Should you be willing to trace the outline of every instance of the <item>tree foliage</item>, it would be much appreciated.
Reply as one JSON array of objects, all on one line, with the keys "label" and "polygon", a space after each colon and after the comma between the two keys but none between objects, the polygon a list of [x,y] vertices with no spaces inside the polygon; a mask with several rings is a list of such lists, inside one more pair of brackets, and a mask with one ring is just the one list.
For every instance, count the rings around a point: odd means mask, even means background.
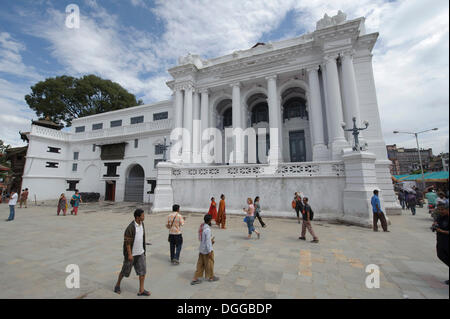
[{"label": "tree foliage", "polygon": [[31,87],[32,93],[24,97],[30,108],[33,109],[40,118],[50,118],[53,122],[70,126],[73,119],[91,115],[135,106],[143,104],[142,100],[136,100],[136,97],[117,83],[103,79],[94,75],[88,75],[78,78],[64,75],[53,78],[48,78],[44,81],[40,81]]},{"label": "tree foliage", "polygon": [[[0,141],[0,164],[1,166],[11,168],[11,164],[9,160],[8,162],[6,155],[6,151],[9,147],[10,149],[10,145],[6,145],[1,139]],[[6,178],[7,177],[13,173],[10,171],[0,171],[0,177],[1,181],[4,181]]]}]

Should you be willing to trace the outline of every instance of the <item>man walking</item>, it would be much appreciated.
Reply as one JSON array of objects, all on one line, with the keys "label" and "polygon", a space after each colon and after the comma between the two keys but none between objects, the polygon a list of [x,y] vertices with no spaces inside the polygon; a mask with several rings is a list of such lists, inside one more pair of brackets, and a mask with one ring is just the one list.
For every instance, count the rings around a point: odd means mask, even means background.
[{"label": "man walking", "polygon": [[178,266],[183,241],[181,229],[185,222],[183,216],[179,212],[180,206],[176,204],[172,206],[172,213],[168,217],[166,226],[169,230],[169,236],[168,240],[170,244],[170,255],[171,263]]},{"label": "man walking", "polygon": [[20,198],[20,207],[21,209],[23,204],[24,204],[26,209],[27,207],[27,201],[28,195],[29,193],[28,188],[24,188],[26,189],[21,193]]},{"label": "man walking", "polygon": [[378,196],[379,192],[378,190],[374,190],[373,193],[374,194],[371,199],[371,203],[373,211],[373,231],[377,232],[378,230],[378,220],[380,220],[382,227],[384,232],[389,232],[387,227],[387,223],[383,212],[381,209],[381,204],[380,200]]},{"label": "man walking", "polygon": [[312,243],[318,243],[319,241],[318,237],[316,235],[313,230],[310,222],[313,218],[313,212],[309,204],[308,203],[308,198],[304,196],[303,201],[303,211],[302,215],[303,219],[301,237],[299,237],[299,239],[304,240],[306,240],[306,230],[307,228],[309,232],[313,238]]},{"label": "man walking", "polygon": [[[439,203],[437,208],[438,214],[432,228],[436,233],[436,238],[437,242],[436,249],[438,258],[448,266],[449,266],[449,210],[448,206],[446,207],[444,203]],[[444,282],[448,285],[449,281],[448,280]]]},{"label": "man walking", "polygon": [[14,220],[15,214],[15,207],[17,203],[18,198],[18,194],[16,193],[15,189],[12,189],[10,194],[9,201],[8,205],[9,203],[10,214],[7,220],[5,221],[10,221]]},{"label": "man walking", "polygon": [[200,242],[198,262],[197,263],[197,268],[193,280],[191,281],[191,285],[202,283],[198,278],[203,277],[203,273],[205,273],[205,278],[210,282],[218,281],[220,279],[214,275],[214,252],[213,250],[214,238],[211,237],[211,224],[212,216],[208,214],[204,216],[204,223],[200,225],[199,232],[199,238]]},{"label": "man walking", "polygon": [[119,294],[121,293],[120,284],[123,277],[129,277],[133,265],[136,273],[139,277],[139,289],[138,296],[150,296],[151,292],[144,290],[144,284],[146,272],[146,257],[145,228],[143,223],[145,216],[143,209],[136,209],[134,213],[134,220],[128,226],[125,231],[124,236],[123,250],[124,260],[122,269],[118,277],[118,280],[113,291]]},{"label": "man walking", "polygon": [[299,193],[297,191],[294,195],[293,205],[296,212],[297,217],[299,225],[301,223],[300,218],[300,212],[303,212],[303,205],[301,197]]}]

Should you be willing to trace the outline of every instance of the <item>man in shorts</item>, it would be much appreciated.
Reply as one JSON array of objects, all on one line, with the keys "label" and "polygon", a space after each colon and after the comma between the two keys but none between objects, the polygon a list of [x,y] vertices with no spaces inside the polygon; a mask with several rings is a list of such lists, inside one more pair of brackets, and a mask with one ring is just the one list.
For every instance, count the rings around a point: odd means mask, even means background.
[{"label": "man in shorts", "polygon": [[146,250],[144,220],[145,216],[143,209],[135,209],[134,216],[135,220],[131,222],[125,231],[124,236],[123,252],[124,258],[123,266],[114,289],[114,292],[121,294],[120,284],[123,277],[129,277],[133,266],[139,278],[140,285],[139,289],[138,296],[150,296],[151,292],[144,290],[144,284],[146,272],[146,257],[145,252]]}]

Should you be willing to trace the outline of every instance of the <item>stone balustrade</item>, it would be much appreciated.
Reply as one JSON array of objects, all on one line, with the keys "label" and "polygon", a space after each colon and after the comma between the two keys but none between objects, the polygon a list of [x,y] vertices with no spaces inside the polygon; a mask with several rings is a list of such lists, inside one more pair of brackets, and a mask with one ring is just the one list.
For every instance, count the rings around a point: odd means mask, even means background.
[{"label": "stone balustrade", "polygon": [[341,177],[345,176],[345,171],[343,162],[339,161],[331,161],[329,162],[313,162],[291,163],[281,163],[277,165],[259,164],[227,165],[212,166],[192,167],[174,167],[172,170],[172,179],[210,179],[247,178],[255,178],[306,177]]}]

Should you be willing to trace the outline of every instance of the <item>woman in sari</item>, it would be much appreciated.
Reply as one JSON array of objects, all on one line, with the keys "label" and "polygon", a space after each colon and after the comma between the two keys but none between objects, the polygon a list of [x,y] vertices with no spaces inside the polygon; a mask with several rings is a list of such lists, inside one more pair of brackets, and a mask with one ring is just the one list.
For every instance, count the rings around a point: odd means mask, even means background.
[{"label": "woman in sari", "polygon": [[219,203],[219,207],[217,219],[217,223],[219,227],[219,228],[226,229],[225,225],[226,221],[225,204],[225,197],[222,193],[221,198],[221,199]]},{"label": "woman in sari", "polygon": [[212,216],[212,219],[216,221],[216,225],[217,223],[217,212],[216,203],[214,197],[212,197],[211,200],[211,204],[209,209],[208,214]]}]

